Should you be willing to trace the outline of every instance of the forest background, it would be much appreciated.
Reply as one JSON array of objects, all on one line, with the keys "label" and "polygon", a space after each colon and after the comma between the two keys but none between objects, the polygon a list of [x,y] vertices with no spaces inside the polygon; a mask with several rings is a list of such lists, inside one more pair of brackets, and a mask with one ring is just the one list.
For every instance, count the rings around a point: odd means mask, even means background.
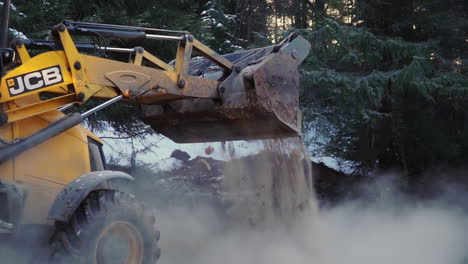
[{"label": "forest background", "polygon": [[[412,186],[427,180],[427,172],[442,171],[449,169],[465,169],[468,158],[468,1],[458,0],[157,0],[14,0],[10,37],[46,39],[50,37],[50,27],[65,19],[93,22],[130,25],[190,31],[200,40],[218,52],[223,53],[273,44],[293,31],[307,38],[312,44],[311,53],[301,68],[301,107],[304,113],[304,136],[313,156],[331,157],[346,164],[351,175],[367,177],[377,171],[397,170],[402,176],[405,185]],[[119,105],[93,118],[89,126],[98,131],[110,126],[121,137],[141,137],[151,132],[135,118],[138,113],[133,106]],[[144,44],[146,48],[166,60],[173,59],[176,46],[156,42]],[[140,44],[113,40],[109,45],[118,46]]]}]

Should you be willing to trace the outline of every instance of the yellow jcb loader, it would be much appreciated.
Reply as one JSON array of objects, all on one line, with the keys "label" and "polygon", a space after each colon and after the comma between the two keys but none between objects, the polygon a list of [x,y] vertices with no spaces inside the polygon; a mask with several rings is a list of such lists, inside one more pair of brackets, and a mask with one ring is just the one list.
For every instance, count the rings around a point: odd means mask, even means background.
[{"label": "yellow jcb loader", "polygon": [[[132,176],[122,172],[107,170],[102,148],[103,141],[80,124],[84,119],[109,105],[122,101],[137,104],[141,109],[141,119],[156,131],[179,143],[257,139],[299,136],[301,128],[301,113],[298,107],[299,95],[299,78],[298,67],[308,54],[310,46],[306,40],[293,34],[276,45],[221,56],[204,45],[187,32],[117,25],[65,21],[51,28],[53,40],[36,40],[24,39],[12,41],[11,48],[1,48],[0,118],[0,240],[6,241],[30,234],[32,229],[38,236],[38,242],[47,240],[51,262],[64,263],[111,263],[144,264],[155,263],[160,255],[158,244],[159,232],[155,227],[155,216],[132,195]],[[74,41],[73,36],[97,36],[101,38],[174,41],[178,46],[174,62],[165,62],[141,47],[103,47],[91,42]],[[91,99],[104,99],[102,104],[83,113],[69,113],[71,106],[85,104]],[[123,61],[96,56],[103,53],[107,54],[126,53],[129,60]],[[4,21],[2,35],[5,43],[8,26]],[[31,56],[31,49],[38,55]],[[4,1],[6,7],[10,1]]]}]

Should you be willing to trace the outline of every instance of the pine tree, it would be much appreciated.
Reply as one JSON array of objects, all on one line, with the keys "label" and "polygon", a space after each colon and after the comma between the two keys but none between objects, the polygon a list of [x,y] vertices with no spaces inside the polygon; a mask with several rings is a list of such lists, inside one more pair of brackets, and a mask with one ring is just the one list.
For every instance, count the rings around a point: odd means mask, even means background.
[{"label": "pine tree", "polygon": [[[468,157],[468,131],[465,127],[468,113],[462,106],[468,99],[468,79],[465,66],[458,59],[454,61],[444,57],[444,49],[436,39],[428,39],[420,43],[408,42],[396,37],[379,36],[362,27],[349,26],[330,19],[326,19],[316,24],[316,30],[301,31],[313,44],[311,54],[303,68],[302,89],[303,104],[309,128],[319,128],[321,134],[329,137],[322,150],[329,154],[349,160],[356,161],[359,166],[368,170],[376,168],[399,168],[410,174],[416,174],[437,165],[461,165]],[[455,56],[463,56],[464,52],[460,52]]]},{"label": "pine tree", "polygon": [[200,13],[202,22],[202,29],[199,35],[201,41],[217,52],[222,54],[229,53],[242,49],[242,45],[244,45],[245,41],[240,40],[235,37],[232,32],[234,32],[236,26],[237,16],[234,14],[228,14],[224,12],[227,11],[222,4],[215,1],[208,1],[205,5],[204,10]]}]

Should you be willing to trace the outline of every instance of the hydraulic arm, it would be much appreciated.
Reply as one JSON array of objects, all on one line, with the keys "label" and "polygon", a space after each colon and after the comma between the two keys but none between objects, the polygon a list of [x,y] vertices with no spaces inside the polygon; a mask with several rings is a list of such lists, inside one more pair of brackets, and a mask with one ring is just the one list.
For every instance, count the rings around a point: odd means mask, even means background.
[{"label": "hydraulic arm", "polygon": [[[3,122],[9,123],[74,104],[82,104],[91,98],[111,99],[116,98],[142,105],[142,119],[156,130],[177,142],[197,142],[223,140],[268,138],[300,135],[301,114],[298,108],[298,67],[309,53],[309,43],[299,36],[291,35],[277,45],[220,56],[197,40],[188,32],[125,26],[65,21],[52,29],[53,40],[18,40],[13,43],[15,57],[13,62],[4,66],[0,89],[0,101],[3,105]],[[165,62],[141,47],[128,48],[99,46],[93,43],[74,41],[72,35],[96,36],[106,38],[173,41],[177,43],[177,53],[174,62]],[[126,62],[90,55],[92,51],[112,53],[127,53],[130,59]],[[54,49],[32,57],[30,49]],[[7,61],[6,56],[13,54],[5,48],[2,52],[2,61]],[[36,100],[22,100],[33,96]],[[38,95],[48,94],[45,98]],[[194,55],[202,56],[193,59]],[[82,122],[77,118],[76,123]]]}]

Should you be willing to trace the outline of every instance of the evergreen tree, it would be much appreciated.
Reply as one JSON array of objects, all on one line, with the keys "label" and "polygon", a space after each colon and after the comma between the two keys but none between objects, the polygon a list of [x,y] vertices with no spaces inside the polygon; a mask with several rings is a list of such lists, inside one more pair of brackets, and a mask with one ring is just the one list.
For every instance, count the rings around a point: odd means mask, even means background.
[{"label": "evergreen tree", "polygon": [[356,161],[359,166],[367,170],[378,168],[399,168],[410,174],[417,174],[434,166],[451,165],[462,165],[468,156],[468,131],[465,127],[468,112],[461,106],[468,100],[468,79],[463,61],[464,52],[459,52],[454,60],[444,57],[443,48],[436,38],[417,43],[405,41],[395,37],[379,36],[362,27],[349,26],[330,19],[326,19],[316,24],[315,30],[301,32],[309,38],[314,47],[303,69],[303,83],[302,98],[309,127],[317,128],[330,138],[322,149],[327,153],[349,160]]},{"label": "evergreen tree", "polygon": [[228,14],[224,12],[228,10],[221,3],[214,1],[208,1],[205,5],[204,9],[201,13],[202,29],[199,35],[200,41],[217,52],[223,54],[230,53],[243,48],[240,46],[245,44],[245,41],[238,40],[233,34],[236,26],[237,16],[233,14]]}]

